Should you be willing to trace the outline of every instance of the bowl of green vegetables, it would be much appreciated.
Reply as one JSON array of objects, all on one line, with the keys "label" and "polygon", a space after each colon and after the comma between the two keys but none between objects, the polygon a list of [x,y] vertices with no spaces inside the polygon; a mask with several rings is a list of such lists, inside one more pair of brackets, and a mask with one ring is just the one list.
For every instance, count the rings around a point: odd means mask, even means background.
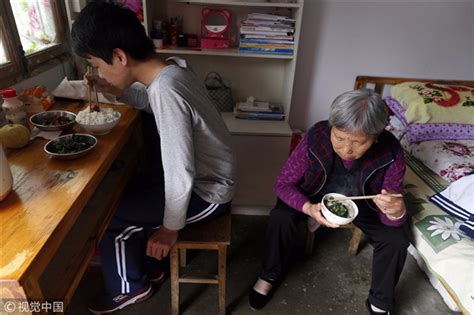
[{"label": "bowl of green vegetables", "polygon": [[344,195],[336,193],[330,193],[323,196],[322,201],[322,205],[321,210],[323,215],[329,222],[334,224],[341,225],[348,224],[353,221],[358,214],[358,208],[356,204],[351,200],[338,200],[338,198],[346,197]]},{"label": "bowl of green vegetables", "polygon": [[77,158],[86,154],[90,151],[96,146],[97,142],[97,138],[91,135],[87,134],[69,134],[67,135],[61,136],[50,141],[44,146],[44,151],[51,156],[55,158],[64,159],[72,159]]}]

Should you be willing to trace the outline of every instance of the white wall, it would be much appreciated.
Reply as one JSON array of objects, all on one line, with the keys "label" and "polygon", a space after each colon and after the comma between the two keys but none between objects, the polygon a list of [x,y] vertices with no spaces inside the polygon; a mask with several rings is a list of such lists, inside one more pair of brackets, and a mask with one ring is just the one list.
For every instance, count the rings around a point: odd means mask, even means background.
[{"label": "white wall", "polygon": [[328,109],[333,99],[342,92],[352,89],[356,75],[394,76],[420,78],[474,80],[474,1],[387,1],[371,1],[305,0],[303,20],[290,120],[292,127],[307,130],[313,123],[328,118]]}]

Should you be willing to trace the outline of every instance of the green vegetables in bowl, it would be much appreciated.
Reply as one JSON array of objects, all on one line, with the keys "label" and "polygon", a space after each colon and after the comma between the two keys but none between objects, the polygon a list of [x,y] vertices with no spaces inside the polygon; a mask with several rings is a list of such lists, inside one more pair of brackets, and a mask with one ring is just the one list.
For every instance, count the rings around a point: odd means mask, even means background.
[{"label": "green vegetables in bowl", "polygon": [[349,217],[349,211],[347,207],[341,202],[337,200],[334,197],[330,196],[325,200],[324,201],[326,208],[336,215],[340,217],[347,218]]},{"label": "green vegetables in bowl", "polygon": [[70,135],[61,136],[48,142],[44,148],[45,152],[53,157],[63,159],[69,159],[76,158],[85,154],[93,149],[97,145],[97,140],[94,136],[86,134],[68,134]]},{"label": "green vegetables in bowl", "polygon": [[66,140],[54,143],[51,146],[52,151],[55,153],[61,154],[70,153],[74,153],[82,151],[88,148],[92,143],[87,142],[82,139],[75,137],[76,138],[70,138]]}]

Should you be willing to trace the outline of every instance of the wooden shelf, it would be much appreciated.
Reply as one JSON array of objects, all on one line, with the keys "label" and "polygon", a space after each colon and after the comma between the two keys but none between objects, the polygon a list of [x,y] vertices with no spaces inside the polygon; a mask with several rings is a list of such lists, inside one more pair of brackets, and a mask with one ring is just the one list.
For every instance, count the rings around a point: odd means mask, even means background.
[{"label": "wooden shelf", "polygon": [[[291,109],[294,80],[304,4],[304,0],[163,0],[152,2],[156,4],[153,14],[162,19],[168,19],[173,16],[182,15],[185,24],[182,29],[191,34],[200,34],[200,20],[203,8],[226,9],[231,10],[233,21],[244,21],[251,13],[274,14],[286,16],[295,21],[294,51],[292,55],[284,55],[241,52],[238,47],[227,49],[177,48],[156,49],[156,52],[166,57],[175,55],[186,59],[199,77],[203,79],[211,72],[218,72],[230,85],[234,101],[246,99],[249,95],[259,100],[265,100],[283,104],[285,112],[289,114]],[[236,159],[236,187],[233,204],[248,209],[258,206],[264,209],[263,214],[273,207],[276,198],[273,188],[276,178],[288,158],[292,134],[288,120],[278,121],[236,119],[231,112],[224,112],[222,117],[230,133]],[[234,23],[233,27],[240,27]],[[147,0],[147,4],[153,1]]]},{"label": "wooden shelf", "polygon": [[256,58],[275,59],[283,59],[290,60],[294,59],[294,55],[282,55],[274,54],[252,53],[244,53],[240,52],[238,48],[222,49],[212,49],[190,48],[174,48],[172,49],[158,49],[154,50],[158,53],[167,54],[199,55],[217,56],[238,57]]},{"label": "wooden shelf", "polygon": [[176,2],[200,5],[213,5],[236,6],[256,7],[269,8],[293,8],[298,9],[302,7],[302,3],[287,3],[269,2],[247,1],[211,0],[176,0]]},{"label": "wooden shelf", "polygon": [[254,120],[236,119],[231,112],[224,112],[220,115],[222,115],[224,121],[229,131],[233,135],[265,136],[291,137],[292,133],[291,129],[287,121],[278,121],[258,120]]}]

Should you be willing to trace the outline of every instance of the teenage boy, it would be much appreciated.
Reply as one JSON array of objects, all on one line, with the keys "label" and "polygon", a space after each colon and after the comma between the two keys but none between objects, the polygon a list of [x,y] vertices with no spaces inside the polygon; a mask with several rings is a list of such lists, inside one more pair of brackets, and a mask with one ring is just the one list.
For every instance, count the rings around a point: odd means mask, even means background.
[{"label": "teenage boy", "polygon": [[[99,70],[100,76],[86,78],[101,91],[116,95],[120,100],[152,115],[156,126],[147,138],[158,138],[153,142],[154,160],[151,166],[130,181],[115,215],[100,244],[100,252],[106,292],[89,305],[89,310],[95,313],[105,313],[117,310],[150,297],[153,292],[152,282],[162,280],[165,272],[156,270],[157,262],[167,256],[180,231],[186,224],[211,220],[229,210],[234,191],[234,163],[230,135],[217,110],[210,99],[203,83],[182,59],[174,58],[164,61],[156,55],[152,41],[147,37],[143,27],[132,11],[107,2],[92,2],[81,11],[71,29],[72,46],[75,53],[87,59],[90,64]],[[138,87],[135,82],[143,84]]]}]

